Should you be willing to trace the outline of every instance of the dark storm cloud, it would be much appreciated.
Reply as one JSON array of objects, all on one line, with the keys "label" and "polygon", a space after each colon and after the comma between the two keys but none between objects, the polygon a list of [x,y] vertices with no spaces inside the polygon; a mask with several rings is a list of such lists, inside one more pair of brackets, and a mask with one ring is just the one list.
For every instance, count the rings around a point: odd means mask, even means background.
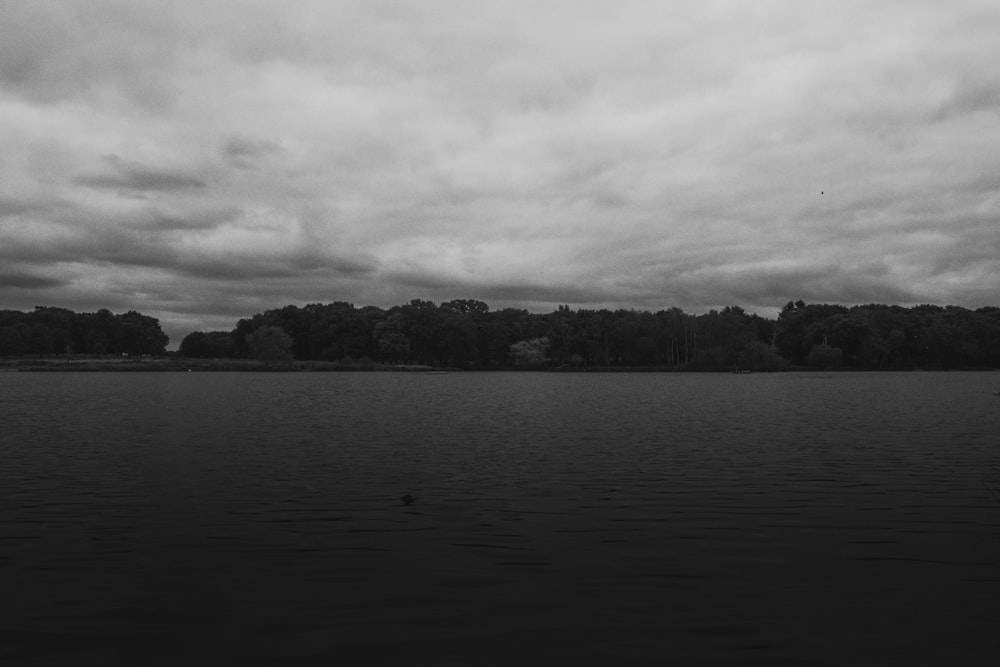
[{"label": "dark storm cloud", "polygon": [[539,284],[502,284],[498,285],[486,285],[469,289],[470,294],[481,294],[484,300],[515,304],[579,304],[585,306],[612,303],[622,304],[631,300],[631,294],[627,300],[623,294],[597,288],[568,285],[558,286]]},{"label": "dark storm cloud", "polygon": [[0,271],[0,288],[8,287],[25,290],[37,290],[64,286],[69,284],[69,282],[61,279],[35,275],[28,273],[13,273],[5,271]]},{"label": "dark storm cloud", "polygon": [[84,220],[74,224],[52,224],[32,235],[15,236],[11,234],[7,243],[0,247],[0,256],[10,261],[32,262],[39,266],[72,263],[86,264],[93,263],[145,267],[162,267],[170,264],[177,252],[171,247],[157,242],[155,238],[123,225],[110,226],[89,224]]},{"label": "dark storm cloud", "polygon": [[181,274],[191,277],[218,280],[259,282],[277,278],[293,278],[300,277],[304,280],[311,274],[334,276],[367,276],[373,274],[378,265],[370,258],[333,257],[312,255],[309,251],[304,253],[278,260],[266,256],[250,257],[232,256],[228,257],[215,255],[191,259],[182,258],[170,263],[170,268]]},{"label": "dark storm cloud", "polygon": [[76,183],[95,188],[108,188],[118,190],[154,191],[169,191],[205,187],[205,182],[197,177],[177,171],[153,169],[134,162],[124,160],[115,155],[108,155],[103,161],[107,168],[104,173],[97,173],[76,177]]},{"label": "dark storm cloud", "polygon": [[223,207],[214,209],[185,211],[166,211],[151,209],[136,216],[129,224],[135,228],[153,233],[174,232],[178,231],[209,230],[217,228],[236,219],[240,214],[239,209],[234,207]]}]

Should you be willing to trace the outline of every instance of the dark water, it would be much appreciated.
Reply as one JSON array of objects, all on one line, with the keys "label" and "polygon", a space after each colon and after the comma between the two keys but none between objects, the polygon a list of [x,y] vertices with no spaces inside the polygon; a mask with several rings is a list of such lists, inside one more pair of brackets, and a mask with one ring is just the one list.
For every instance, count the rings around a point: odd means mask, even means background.
[{"label": "dark water", "polygon": [[1000,664],[1000,373],[714,375],[394,374],[0,374],[0,664],[658,664],[771,665]]}]

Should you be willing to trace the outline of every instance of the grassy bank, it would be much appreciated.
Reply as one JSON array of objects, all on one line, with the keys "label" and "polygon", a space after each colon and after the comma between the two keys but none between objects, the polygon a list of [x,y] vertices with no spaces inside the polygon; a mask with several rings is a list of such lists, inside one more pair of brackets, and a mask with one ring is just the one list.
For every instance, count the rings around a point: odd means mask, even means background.
[{"label": "grassy bank", "polygon": [[63,356],[26,359],[0,359],[0,370],[24,372],[249,372],[272,371],[276,372],[393,371],[428,371],[433,367],[418,365],[389,365],[372,362],[360,362],[352,363],[317,361],[299,361],[265,364],[261,361],[246,359],[211,359],[172,357],[68,357]]}]

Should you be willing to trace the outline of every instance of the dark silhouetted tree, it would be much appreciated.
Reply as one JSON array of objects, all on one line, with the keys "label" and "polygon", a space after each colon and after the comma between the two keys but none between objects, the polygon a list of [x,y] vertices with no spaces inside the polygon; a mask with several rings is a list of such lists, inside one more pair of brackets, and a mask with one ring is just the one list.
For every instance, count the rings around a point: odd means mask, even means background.
[{"label": "dark silhouetted tree", "polygon": [[777,353],[769,344],[759,341],[753,341],[746,344],[739,354],[736,365],[740,370],[762,371],[766,372],[782,370],[788,367],[788,362]]},{"label": "dark silhouetted tree", "polygon": [[212,332],[193,332],[184,338],[179,347],[179,351],[183,356],[197,358],[225,358],[235,356],[235,344],[230,332],[220,331]]},{"label": "dark silhouetted tree", "polygon": [[293,342],[291,337],[281,328],[265,325],[246,335],[246,342],[250,351],[251,357],[264,362],[265,366],[269,367],[272,363],[289,361],[293,360],[292,348]]},{"label": "dark silhouetted tree", "polygon": [[842,363],[843,355],[841,348],[831,346],[824,342],[813,345],[810,349],[807,359],[809,365],[821,368],[828,369],[839,367]]}]

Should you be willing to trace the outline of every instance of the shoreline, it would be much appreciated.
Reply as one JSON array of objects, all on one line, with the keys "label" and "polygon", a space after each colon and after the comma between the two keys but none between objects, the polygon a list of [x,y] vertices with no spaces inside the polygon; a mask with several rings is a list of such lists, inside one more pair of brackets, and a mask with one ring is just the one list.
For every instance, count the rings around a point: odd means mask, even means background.
[{"label": "shoreline", "polygon": [[825,368],[798,366],[772,370],[724,369],[701,369],[688,367],[660,366],[540,367],[510,367],[469,369],[418,364],[385,364],[373,362],[345,363],[313,360],[288,362],[268,365],[256,360],[154,357],[146,358],[64,358],[56,358],[0,360],[0,372],[264,372],[400,372],[440,374],[447,373],[486,372],[600,374],[612,373],[720,373],[740,375],[765,373],[828,372],[937,372],[941,371],[986,372],[1000,370],[995,368],[884,368],[880,369],[843,367]]}]

